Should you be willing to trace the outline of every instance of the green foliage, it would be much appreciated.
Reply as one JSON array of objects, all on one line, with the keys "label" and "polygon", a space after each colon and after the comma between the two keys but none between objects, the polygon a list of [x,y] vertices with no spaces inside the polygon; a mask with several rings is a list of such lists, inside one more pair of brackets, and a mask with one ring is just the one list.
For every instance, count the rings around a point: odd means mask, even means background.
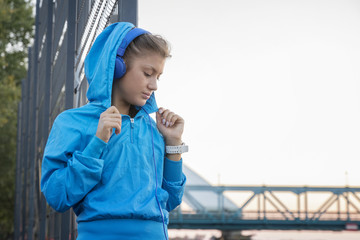
[{"label": "green foliage", "polygon": [[0,0],[0,73],[0,81],[3,81],[8,76],[14,76],[15,84],[20,85],[21,81],[26,75],[25,61],[27,54],[27,47],[29,44],[32,37],[34,21],[32,14],[32,8],[28,2],[23,0]]},{"label": "green foliage", "polygon": [[9,76],[9,78],[0,82],[0,159],[1,163],[0,174],[0,201],[1,205],[0,212],[0,239],[8,239],[13,231],[13,222],[14,220],[13,215],[14,211],[15,171],[16,144],[17,128],[17,104],[20,93],[19,87],[17,87],[13,78]]},{"label": "green foliage", "polygon": [[0,239],[12,239],[14,229],[13,225],[14,219],[14,212],[15,174],[16,152],[17,122],[17,113],[18,103],[20,99],[20,84],[22,79],[26,77],[26,65],[27,47],[33,34],[33,28],[34,22],[32,14],[32,7],[29,2],[22,0],[0,0],[0,167]]}]

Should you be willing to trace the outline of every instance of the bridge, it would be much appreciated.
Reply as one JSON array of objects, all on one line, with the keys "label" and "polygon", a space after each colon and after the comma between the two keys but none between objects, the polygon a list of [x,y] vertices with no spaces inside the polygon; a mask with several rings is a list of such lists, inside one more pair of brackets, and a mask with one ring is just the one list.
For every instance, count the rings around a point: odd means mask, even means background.
[{"label": "bridge", "polygon": [[284,230],[357,230],[360,223],[360,187],[349,187],[291,186],[212,186],[192,170],[185,166],[184,171],[190,180],[186,187],[183,199],[184,203],[170,214],[171,218],[169,228],[188,229],[207,229],[230,230],[259,230],[263,229]]}]

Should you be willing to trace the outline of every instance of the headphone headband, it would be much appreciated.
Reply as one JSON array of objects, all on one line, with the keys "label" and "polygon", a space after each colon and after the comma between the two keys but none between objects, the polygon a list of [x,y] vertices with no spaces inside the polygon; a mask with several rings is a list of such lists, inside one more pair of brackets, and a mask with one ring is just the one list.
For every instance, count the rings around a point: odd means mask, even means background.
[{"label": "headphone headband", "polygon": [[117,55],[115,60],[114,79],[118,79],[122,77],[126,72],[126,65],[123,59],[122,58],[128,45],[137,37],[140,35],[145,34],[150,34],[149,32],[143,29],[134,27],[126,34],[121,43],[120,46],[117,51]]},{"label": "headphone headband", "polygon": [[128,32],[122,41],[121,45],[120,46],[117,51],[117,55],[121,57],[123,57],[123,56],[128,45],[137,37],[143,34],[150,34],[149,32],[143,29],[134,27]]}]

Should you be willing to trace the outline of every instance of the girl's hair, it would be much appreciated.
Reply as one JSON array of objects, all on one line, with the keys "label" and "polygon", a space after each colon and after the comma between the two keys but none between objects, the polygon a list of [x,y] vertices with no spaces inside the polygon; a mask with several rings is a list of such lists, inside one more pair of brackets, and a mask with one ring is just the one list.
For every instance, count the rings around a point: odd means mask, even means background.
[{"label": "girl's hair", "polygon": [[126,66],[127,70],[131,68],[132,60],[136,57],[143,56],[150,53],[156,53],[165,58],[167,58],[171,57],[170,52],[170,46],[168,42],[162,37],[160,35],[144,34],[143,34],[134,39],[128,46],[125,51],[123,58],[126,64]]}]

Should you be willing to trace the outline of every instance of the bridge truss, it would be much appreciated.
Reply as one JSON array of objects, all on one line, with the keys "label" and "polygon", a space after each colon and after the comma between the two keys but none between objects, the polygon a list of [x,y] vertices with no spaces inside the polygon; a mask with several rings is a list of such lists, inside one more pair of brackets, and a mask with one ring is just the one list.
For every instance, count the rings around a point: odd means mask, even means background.
[{"label": "bridge truss", "polygon": [[[262,229],[283,230],[357,230],[360,223],[360,187],[325,187],[305,186],[301,187],[289,186],[221,186],[199,185],[190,185],[186,187],[184,195],[184,204],[172,212],[169,228],[194,229],[244,230],[258,230]],[[213,196],[211,201],[210,195]]]}]

